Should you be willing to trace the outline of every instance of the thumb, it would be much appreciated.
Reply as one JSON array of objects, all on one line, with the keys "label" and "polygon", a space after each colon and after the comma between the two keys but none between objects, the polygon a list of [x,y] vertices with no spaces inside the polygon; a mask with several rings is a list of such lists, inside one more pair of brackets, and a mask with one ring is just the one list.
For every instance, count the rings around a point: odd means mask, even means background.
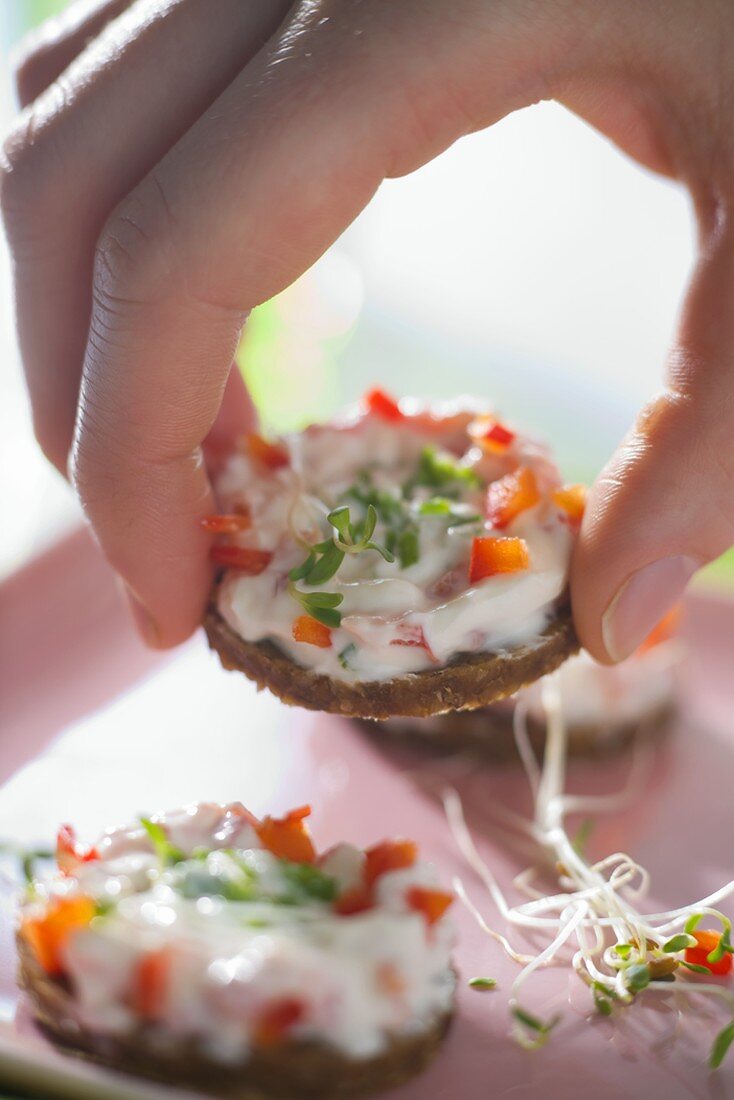
[{"label": "thumb", "polygon": [[636,423],[594,485],[572,564],[571,586],[575,620],[582,643],[598,660],[616,662],[630,655],[682,593],[695,571],[734,544],[734,230],[730,214],[721,213],[703,248],[684,307],[677,344],[669,359],[667,389],[644,408]]}]

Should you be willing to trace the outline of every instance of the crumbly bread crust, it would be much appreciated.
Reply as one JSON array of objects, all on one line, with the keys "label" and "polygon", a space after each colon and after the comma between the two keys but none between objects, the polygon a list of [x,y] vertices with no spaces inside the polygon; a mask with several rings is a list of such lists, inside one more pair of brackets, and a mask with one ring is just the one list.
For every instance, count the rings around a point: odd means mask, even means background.
[{"label": "crumbly bread crust", "polygon": [[267,688],[287,704],[359,718],[385,719],[395,715],[425,717],[457,710],[472,710],[500,700],[555,669],[579,649],[569,608],[559,609],[538,643],[495,654],[464,654],[447,666],[404,675],[391,680],[351,683],[333,679],[298,665],[269,641],[247,642],[234,632],[212,602],[205,616],[204,625],[210,647],[217,652],[224,668],[243,672],[262,689]]},{"label": "crumbly bread crust", "polygon": [[77,1025],[73,1012],[73,993],[68,984],[45,975],[21,932],[17,938],[20,961],[19,981],[30,997],[37,1022],[50,1039],[67,1051],[117,1070],[191,1088],[233,1100],[287,1100],[310,1098],[324,1100],[391,1088],[419,1073],[432,1060],[449,1028],[453,1013],[440,1014],[420,1033],[393,1036],[384,1052],[366,1060],[354,1060],[322,1043],[290,1041],[256,1051],[245,1061],[230,1065],[215,1061],[194,1041],[173,1041],[149,1023],[124,1036],[107,1036]]},{"label": "crumbly bread crust", "polygon": [[[422,730],[420,723],[395,719],[388,724],[362,720],[363,727],[372,735],[381,739],[382,743],[403,744],[423,750],[442,754],[467,752],[498,763],[519,760],[513,729],[513,708],[510,704],[442,715],[434,719],[429,730]],[[676,708],[672,703],[661,706],[637,722],[574,725],[568,729],[568,749],[570,757],[601,759],[622,751],[639,738],[653,739],[664,736],[671,728]],[[545,723],[531,716],[527,721],[527,730],[530,742],[537,754],[544,750],[546,732]]]}]

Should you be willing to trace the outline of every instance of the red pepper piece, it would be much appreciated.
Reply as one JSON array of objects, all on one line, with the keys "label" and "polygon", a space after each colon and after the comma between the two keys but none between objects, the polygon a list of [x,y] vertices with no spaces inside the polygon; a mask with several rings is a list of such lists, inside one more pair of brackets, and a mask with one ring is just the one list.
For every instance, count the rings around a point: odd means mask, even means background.
[{"label": "red pepper piece", "polygon": [[496,538],[489,536],[480,536],[473,538],[469,570],[469,581],[473,584],[491,576],[522,571],[529,568],[530,560],[526,541],[519,538]]},{"label": "red pepper piece", "polygon": [[518,469],[489,485],[486,500],[486,516],[494,528],[503,529],[522,512],[538,503],[540,496],[534,472],[528,467],[518,467]]},{"label": "red pepper piece", "polygon": [[686,961],[693,964],[702,966],[709,970],[712,975],[723,976],[730,974],[733,966],[733,958],[731,953],[726,952],[721,959],[716,962],[708,962],[708,955],[718,947],[721,939],[721,934],[713,931],[696,931],[692,933],[697,942],[697,948],[686,948],[684,956]]},{"label": "red pepper piece", "polygon": [[397,840],[385,840],[371,847],[365,853],[364,879],[367,886],[371,887],[378,878],[384,874],[392,871],[409,868],[416,862],[418,852],[416,843],[410,840],[399,839]]},{"label": "red pepper piece", "polygon": [[468,432],[472,440],[488,452],[500,454],[508,450],[516,438],[516,434],[492,417],[479,417],[469,425]]},{"label": "red pepper piece", "polygon": [[147,1020],[157,1020],[163,1015],[168,997],[171,960],[169,949],[164,948],[148,953],[141,957],[135,969],[133,981],[132,1006],[137,1015]]},{"label": "red pepper piece", "polygon": [[244,511],[240,513],[210,515],[202,518],[201,523],[202,528],[209,532],[220,534],[236,534],[251,527],[252,521],[249,512]]},{"label": "red pepper piece", "polygon": [[453,894],[436,889],[431,889],[415,886],[407,891],[406,900],[411,908],[423,914],[429,926],[436,923],[443,915],[453,902],[454,898]]},{"label": "red pepper piece", "polygon": [[274,1002],[263,1011],[256,1022],[253,1032],[253,1041],[259,1046],[271,1046],[279,1044],[286,1039],[290,1031],[303,1017],[305,1010],[305,1005],[302,1001],[294,997],[284,997]]},{"label": "red pepper piece", "polygon": [[95,847],[85,848],[77,843],[75,831],[71,825],[66,824],[60,826],[57,834],[56,853],[57,866],[63,875],[73,874],[80,862],[89,862],[99,859],[99,853]]},{"label": "red pepper piece", "polygon": [[55,897],[50,900],[45,912],[40,917],[26,918],[21,927],[22,934],[30,944],[40,965],[49,976],[57,977],[63,974],[64,970],[62,956],[63,948],[74,933],[88,926],[97,912],[96,904],[91,898],[81,895],[65,897]]},{"label": "red pepper piece", "polygon": [[369,413],[373,414],[384,420],[391,422],[399,422],[406,419],[396,400],[380,388],[374,388],[365,395],[364,402]]},{"label": "red pepper piece", "polygon": [[666,641],[670,640],[677,632],[682,614],[682,604],[677,604],[664,616],[638,648],[638,653],[643,653]]},{"label": "red pepper piece", "polygon": [[273,556],[272,552],[254,548],[247,548],[231,545],[215,545],[210,552],[211,560],[216,564],[239,571],[247,575],[258,575],[266,569]]},{"label": "red pepper piece", "polygon": [[284,446],[268,441],[257,433],[251,433],[246,436],[244,441],[245,449],[251,457],[267,468],[275,470],[288,466],[290,462],[290,455]]},{"label": "red pepper piece", "polygon": [[374,909],[374,898],[371,890],[364,886],[358,886],[347,891],[335,900],[333,904],[334,911],[342,916],[356,915]]},{"label": "red pepper piece", "polygon": [[560,487],[552,492],[552,500],[566,512],[569,524],[574,527],[579,527],[584,514],[586,503],[587,489],[582,483]]},{"label": "red pepper piece", "polygon": [[259,838],[264,847],[277,857],[296,862],[313,863],[316,859],[316,851],[303,819],[310,813],[310,807],[302,807],[287,814],[282,818],[265,817],[256,828]]},{"label": "red pepper piece", "polygon": [[326,626],[310,616],[302,615],[294,621],[292,630],[293,638],[298,642],[309,644],[322,648],[329,648],[332,644],[331,630]]}]

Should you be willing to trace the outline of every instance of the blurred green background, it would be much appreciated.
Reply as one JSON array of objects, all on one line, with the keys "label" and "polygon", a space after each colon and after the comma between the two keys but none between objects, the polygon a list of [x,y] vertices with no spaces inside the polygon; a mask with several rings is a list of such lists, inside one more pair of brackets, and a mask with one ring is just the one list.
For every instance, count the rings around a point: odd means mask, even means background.
[{"label": "blurred green background", "polygon": [[[552,440],[567,478],[591,482],[633,419],[636,408],[659,387],[663,360],[694,249],[688,202],[677,187],[640,170],[578,120],[554,104],[540,104],[460,142],[435,162],[405,179],[387,182],[367,209],[321,261],[288,290],[252,313],[237,358],[268,428],[289,429],[329,414],[375,382],[399,393],[450,396],[469,391],[488,396],[504,414]],[[46,467],[32,442],[12,332],[8,269],[0,294],[0,339],[7,341],[9,365],[0,384],[0,458],[9,458],[0,491],[18,519],[0,559],[5,572],[79,518],[67,489]],[[0,0],[0,45],[5,56],[24,33],[65,6],[63,0]],[[706,570],[701,582],[734,586],[734,551]],[[14,110],[7,76],[0,111],[5,124]],[[27,479],[18,486],[19,454]]]}]

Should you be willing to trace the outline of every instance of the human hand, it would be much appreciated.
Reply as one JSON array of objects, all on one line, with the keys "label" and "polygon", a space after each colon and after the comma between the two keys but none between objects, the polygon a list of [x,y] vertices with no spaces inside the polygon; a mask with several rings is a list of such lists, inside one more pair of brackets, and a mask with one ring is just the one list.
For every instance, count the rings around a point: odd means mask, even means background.
[{"label": "human hand", "polygon": [[[27,105],[5,147],[3,210],[14,259],[20,340],[39,443],[62,473],[67,467],[102,549],[125,581],[145,637],[161,647],[181,642],[200,622],[211,582],[207,537],[196,521],[214,506],[201,448],[211,430],[229,438],[251,414],[230,365],[247,312],[288,285],[313,263],[368,202],[383,179],[409,173],[457,140],[540,98],[555,98],[586,118],[641,163],[684,182],[693,196],[700,228],[700,253],[669,362],[667,389],[647,407],[593,488],[572,564],[573,611],[581,641],[603,661],[627,656],[680,593],[694,570],[734,543],[734,228],[734,8],[725,0],[678,0],[665,8],[632,0],[308,0],[295,4],[234,0],[111,0],[78,6],[28,51],[17,72],[21,101]],[[123,13],[95,40],[108,18]]]}]

